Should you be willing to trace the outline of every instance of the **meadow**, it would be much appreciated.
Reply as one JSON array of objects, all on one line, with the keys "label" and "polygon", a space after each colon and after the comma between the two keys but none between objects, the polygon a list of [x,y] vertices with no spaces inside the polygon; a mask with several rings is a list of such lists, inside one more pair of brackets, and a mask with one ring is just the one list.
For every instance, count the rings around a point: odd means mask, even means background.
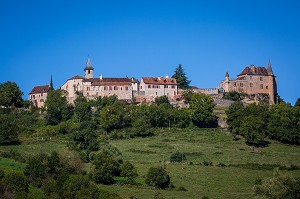
[{"label": "meadow", "polygon": [[[264,179],[272,177],[274,168],[281,167],[281,172],[295,176],[300,176],[300,170],[296,168],[300,165],[300,146],[287,145],[272,141],[267,147],[261,148],[254,148],[246,145],[242,138],[237,141],[233,140],[231,134],[221,129],[201,129],[197,128],[185,129],[170,129],[166,128],[158,130],[158,134],[152,137],[144,138],[136,138],[120,140],[111,140],[110,143],[119,149],[122,153],[123,160],[127,160],[133,163],[137,169],[139,176],[136,180],[137,185],[122,185],[119,183],[112,185],[98,185],[103,189],[118,193],[123,198],[152,198],[156,195],[166,198],[201,198],[205,196],[212,198],[254,198],[254,187],[256,182],[260,179]],[[67,137],[55,137],[50,140],[28,141],[16,146],[0,146],[0,151],[15,150],[24,155],[33,153],[44,152],[50,152],[53,150],[66,150],[67,146]],[[151,166],[165,166],[170,175],[174,188],[163,190],[154,189],[145,185],[144,179],[147,172]],[[24,168],[24,164],[19,164],[9,159],[0,158],[0,167],[4,168],[19,169]],[[187,160],[180,163],[170,163],[169,159],[171,154],[176,152],[181,152],[185,153]]]}]

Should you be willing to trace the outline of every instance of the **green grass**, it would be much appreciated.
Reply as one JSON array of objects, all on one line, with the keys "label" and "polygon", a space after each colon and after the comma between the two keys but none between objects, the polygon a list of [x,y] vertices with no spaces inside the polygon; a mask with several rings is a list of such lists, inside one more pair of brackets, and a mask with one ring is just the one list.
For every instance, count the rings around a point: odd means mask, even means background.
[{"label": "green grass", "polygon": [[[285,145],[277,142],[272,142],[268,147],[262,148],[253,148],[245,145],[244,140],[233,141],[232,136],[226,131],[219,129],[160,129],[158,135],[147,138],[136,138],[124,140],[114,140],[109,142],[122,152],[123,160],[131,161],[137,169],[139,176],[136,180],[138,185],[99,185],[102,189],[114,192],[118,194],[123,198],[128,198],[132,196],[139,198],[152,198],[159,192],[164,198],[201,198],[204,196],[211,198],[254,198],[253,189],[255,181],[259,178],[268,178],[272,176],[273,172],[273,168],[277,165],[286,166],[295,165],[300,166],[300,146]],[[43,152],[49,153],[54,150],[65,150],[67,142],[66,138],[52,138],[51,140],[41,141],[29,140],[17,146],[0,146],[0,150],[8,150],[13,149],[23,154]],[[174,189],[160,190],[154,189],[145,185],[145,177],[149,168],[158,165],[165,166],[171,177],[171,181],[175,187]],[[179,163],[169,163],[169,156],[176,151],[185,153],[187,159],[183,164]],[[8,159],[0,158],[0,167],[11,168],[17,167],[18,164]],[[283,170],[280,172],[292,174],[294,176],[300,176],[300,170]],[[212,162],[212,166],[205,166],[203,162]],[[178,187],[184,187],[188,191],[178,191]],[[24,168],[24,164],[20,164],[19,169]],[[120,183],[123,178],[116,178]],[[223,167],[219,166],[220,162]]]},{"label": "green grass", "polygon": [[4,158],[0,157],[0,168],[7,170],[22,170],[24,169],[26,165],[23,163],[16,162],[15,160],[7,158]]}]

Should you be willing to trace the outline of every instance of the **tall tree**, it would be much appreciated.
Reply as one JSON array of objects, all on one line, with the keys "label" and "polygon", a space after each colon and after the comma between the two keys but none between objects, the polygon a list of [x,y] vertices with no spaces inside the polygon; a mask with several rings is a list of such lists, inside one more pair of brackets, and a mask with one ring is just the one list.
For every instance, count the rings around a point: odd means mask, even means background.
[{"label": "tall tree", "polygon": [[55,125],[70,118],[72,115],[72,109],[70,105],[68,104],[67,99],[63,90],[54,90],[49,93],[49,94],[46,101],[47,113],[46,118],[47,122],[48,123],[46,124]]},{"label": "tall tree", "polygon": [[22,97],[23,93],[19,88],[17,84],[14,82],[6,81],[8,82],[1,83],[0,86],[0,106],[11,107],[20,107],[23,105],[23,101]]},{"label": "tall tree", "polygon": [[294,106],[296,106],[300,107],[300,98],[298,98]]},{"label": "tall tree", "polygon": [[189,80],[188,79],[181,64],[179,64],[179,66],[174,70],[175,74],[171,77],[174,78],[177,80],[178,87],[182,89],[186,89],[190,87],[189,85],[191,81]]}]

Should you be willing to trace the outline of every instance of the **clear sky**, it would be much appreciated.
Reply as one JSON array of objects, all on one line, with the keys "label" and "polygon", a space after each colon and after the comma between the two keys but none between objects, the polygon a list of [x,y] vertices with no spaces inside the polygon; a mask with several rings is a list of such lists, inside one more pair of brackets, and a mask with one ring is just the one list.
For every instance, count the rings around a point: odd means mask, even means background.
[{"label": "clear sky", "polygon": [[52,73],[55,87],[59,88],[69,78],[78,74],[82,75],[89,54],[94,68],[94,75],[103,74],[103,77],[135,77],[139,79],[143,76],[162,76],[166,74],[173,75],[176,66],[182,65],[192,85],[202,88],[215,88],[223,79],[227,69],[231,78],[235,78],[247,65],[266,66],[270,58],[274,73],[277,77],[279,94],[284,100],[293,104],[300,95],[299,83],[300,75],[300,1],[278,0],[267,1],[263,0],[226,0],[222,1],[212,0],[139,0],[135,1],[129,0],[118,1],[114,0],[99,1],[77,0],[67,1],[47,0],[39,1],[25,0],[0,0],[0,51],[1,63],[0,82],[9,81],[15,81],[24,93],[23,98],[27,99],[32,86],[48,84]]}]

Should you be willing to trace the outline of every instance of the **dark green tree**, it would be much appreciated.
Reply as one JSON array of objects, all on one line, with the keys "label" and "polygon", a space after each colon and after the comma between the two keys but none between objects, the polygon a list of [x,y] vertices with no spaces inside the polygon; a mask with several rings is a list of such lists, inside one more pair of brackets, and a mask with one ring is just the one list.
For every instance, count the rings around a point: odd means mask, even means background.
[{"label": "dark green tree", "polygon": [[72,106],[69,104],[68,104],[65,91],[61,90],[52,90],[54,91],[50,91],[50,92],[45,103],[46,107],[47,107],[46,112],[47,112],[46,117],[46,123],[50,125],[54,125],[58,124],[62,121],[67,121],[65,120],[70,119],[73,113]]},{"label": "dark green tree", "polygon": [[177,80],[178,87],[182,89],[186,89],[190,87],[189,85],[191,81],[189,80],[188,79],[181,64],[179,64],[178,68],[177,66],[174,72],[176,73],[171,77],[174,78]]},{"label": "dark green tree", "polygon": [[146,179],[145,181],[147,185],[156,187],[157,188],[165,189],[165,188],[169,187],[170,183],[170,177],[168,173],[164,167],[159,166],[157,167],[151,167],[148,171],[147,176],[146,174]]},{"label": "dark green tree", "polygon": [[22,98],[23,92],[19,89],[18,85],[14,82],[6,81],[8,82],[5,82],[0,84],[0,106],[9,107],[22,107],[23,103],[23,99]]},{"label": "dark green tree", "polygon": [[190,103],[192,97],[194,93],[191,89],[187,89],[189,90],[185,90],[182,95],[183,99],[185,103]]},{"label": "dark green tree", "polygon": [[93,158],[92,162],[95,166],[94,177],[95,182],[103,184],[112,184],[114,181],[113,176],[121,174],[120,173],[120,165],[116,159],[112,156],[107,153],[102,152],[94,155]]},{"label": "dark green tree", "polygon": [[19,140],[18,136],[19,130],[19,126],[15,124],[19,123],[18,122],[16,118],[14,113],[10,113],[8,114],[0,114],[0,145],[19,144]]},{"label": "dark green tree", "polygon": [[129,184],[133,184],[134,182],[134,178],[138,176],[137,171],[133,164],[131,162],[127,161],[125,161],[121,166],[121,176],[126,177],[127,177],[127,183]]},{"label": "dark green tree", "polygon": [[282,103],[280,104],[272,105],[270,108],[270,117],[268,125],[268,136],[272,139],[274,139],[284,143],[295,144],[300,144],[300,108],[296,106],[293,107],[287,104]]},{"label": "dark green tree", "polygon": [[294,106],[300,107],[300,98],[298,98]]},{"label": "dark green tree", "polygon": [[236,92],[237,91],[233,91],[231,92],[227,92],[223,93],[223,99],[226,99],[234,101],[240,101],[241,99],[240,93]]},{"label": "dark green tree", "polygon": [[155,98],[155,103],[156,105],[165,104],[170,104],[168,97],[165,95],[158,97]]},{"label": "dark green tree", "polygon": [[239,134],[239,128],[241,124],[241,121],[243,117],[243,112],[244,106],[242,102],[238,101],[233,103],[232,103],[226,111],[227,119],[228,129],[233,135],[235,139],[238,134]]},{"label": "dark green tree", "polygon": [[213,99],[209,96],[204,94],[200,94],[194,93],[191,99],[190,104],[191,116],[193,124],[198,127],[217,127],[217,118],[213,112],[213,110],[215,106]]},{"label": "dark green tree", "polygon": [[92,117],[92,111],[91,102],[90,102],[80,93],[77,97],[74,102],[75,103],[74,112],[77,119],[81,122],[86,120],[90,120]]}]

